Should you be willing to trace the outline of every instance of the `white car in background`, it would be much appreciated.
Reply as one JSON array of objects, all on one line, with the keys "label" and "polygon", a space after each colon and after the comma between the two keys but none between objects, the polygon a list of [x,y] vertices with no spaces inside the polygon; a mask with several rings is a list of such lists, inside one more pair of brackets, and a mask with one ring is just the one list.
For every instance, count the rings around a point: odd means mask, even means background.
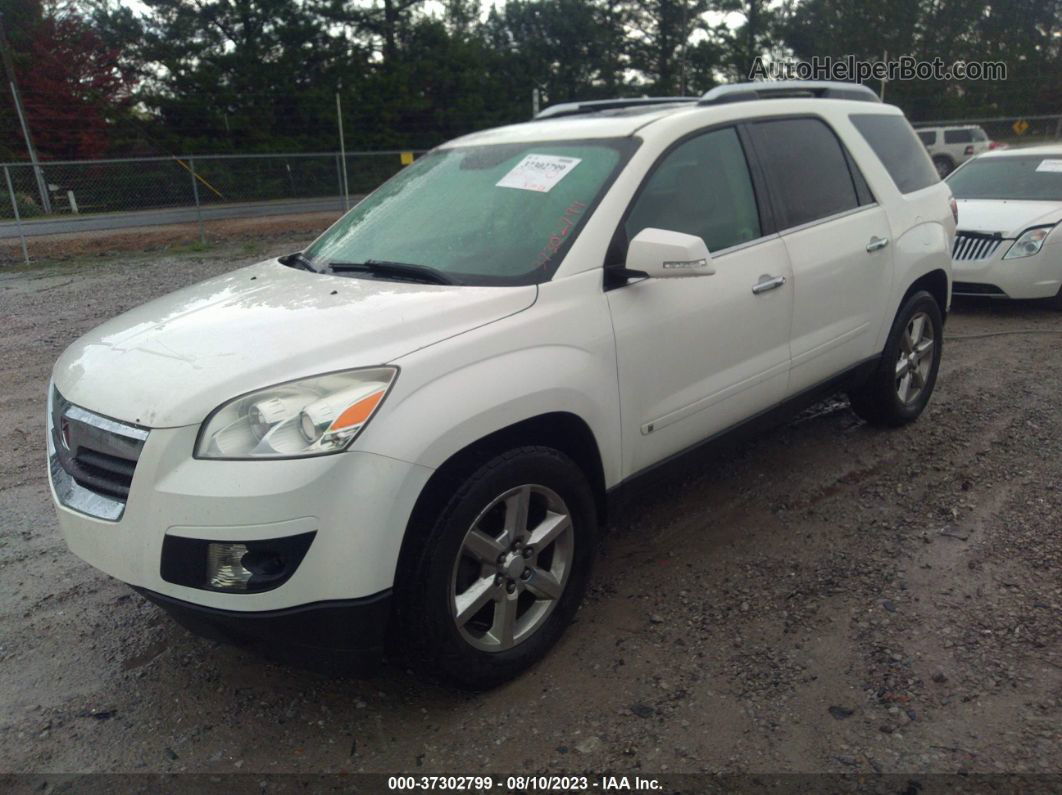
[{"label": "white car in background", "polygon": [[1062,233],[1058,230],[1062,217],[1062,145],[1056,144],[1020,149],[997,150],[979,156],[955,171],[947,180],[958,203],[958,228],[953,246],[953,294],[1018,299],[1050,299],[1056,308],[1062,309]]},{"label": "white car in background", "polygon": [[916,129],[916,133],[926,148],[940,177],[944,178],[958,167],[970,159],[984,152],[995,149],[1001,145],[993,142],[981,127],[974,125],[940,127],[924,127]]}]

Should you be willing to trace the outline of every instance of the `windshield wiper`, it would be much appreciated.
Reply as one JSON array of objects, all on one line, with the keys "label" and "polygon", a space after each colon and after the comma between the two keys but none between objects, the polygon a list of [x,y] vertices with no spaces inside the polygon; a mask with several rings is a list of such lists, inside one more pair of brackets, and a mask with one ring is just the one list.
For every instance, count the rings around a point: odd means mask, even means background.
[{"label": "windshield wiper", "polygon": [[296,252],[291,254],[280,257],[279,260],[283,265],[316,273],[320,272],[312,263],[302,252]]},{"label": "windshield wiper", "polygon": [[360,263],[350,262],[330,262],[328,268],[330,273],[362,272],[383,278],[400,279],[446,285],[454,285],[458,282],[449,275],[430,266],[370,259]]}]

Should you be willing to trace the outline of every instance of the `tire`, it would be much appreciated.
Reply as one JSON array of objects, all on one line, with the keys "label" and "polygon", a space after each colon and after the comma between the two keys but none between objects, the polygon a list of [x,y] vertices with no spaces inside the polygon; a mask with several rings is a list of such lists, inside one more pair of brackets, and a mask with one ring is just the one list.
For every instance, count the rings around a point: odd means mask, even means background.
[{"label": "tire", "polygon": [[951,159],[945,156],[939,155],[932,158],[935,167],[940,178],[943,179],[954,170],[955,166]]},{"label": "tire", "polygon": [[873,425],[898,427],[917,419],[927,405],[935,385],[941,356],[943,323],[940,308],[933,296],[925,291],[918,291],[908,298],[896,316],[878,367],[865,384],[849,393],[852,408],[861,418]]},{"label": "tire", "polygon": [[569,457],[549,447],[529,446],[512,449],[485,462],[455,488],[448,500],[444,494],[433,504],[441,506],[428,530],[412,540],[414,545],[396,580],[397,609],[392,633],[409,663],[424,674],[470,690],[485,690],[513,678],[544,656],[557,641],[582,602],[596,547],[597,517],[593,495],[584,473]]}]

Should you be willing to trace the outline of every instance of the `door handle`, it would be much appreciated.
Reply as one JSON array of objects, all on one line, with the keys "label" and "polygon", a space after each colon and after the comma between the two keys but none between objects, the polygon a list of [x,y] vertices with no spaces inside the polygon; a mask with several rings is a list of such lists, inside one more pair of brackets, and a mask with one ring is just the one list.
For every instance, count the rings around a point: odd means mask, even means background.
[{"label": "door handle", "polygon": [[761,276],[759,280],[752,288],[752,292],[757,295],[764,293],[782,286],[786,283],[786,276],[771,276],[766,274]]},{"label": "door handle", "polygon": [[867,244],[866,249],[867,252],[873,252],[885,248],[889,242],[888,238],[873,236]]}]

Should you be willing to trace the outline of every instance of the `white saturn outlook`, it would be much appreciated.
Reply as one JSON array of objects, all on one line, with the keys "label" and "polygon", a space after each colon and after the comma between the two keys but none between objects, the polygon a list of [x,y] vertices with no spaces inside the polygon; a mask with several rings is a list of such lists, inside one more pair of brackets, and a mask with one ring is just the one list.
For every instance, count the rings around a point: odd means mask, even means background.
[{"label": "white saturn outlook", "polygon": [[597,536],[616,497],[689,450],[840,389],[867,422],[900,426],[921,414],[935,385],[949,296],[954,207],[927,154],[900,111],[854,84],[783,83],[726,86],[698,98],[623,100],[554,106],[530,122],[472,134],[436,148],[364,199],[304,251],[244,268],[162,297],[100,326],[71,345],[56,363],[48,397],[50,482],[62,532],[73,553],[136,589],[194,631],[313,661],[373,659],[386,649],[423,671],[475,689],[511,678],[547,652],[573,617],[587,586]]}]

